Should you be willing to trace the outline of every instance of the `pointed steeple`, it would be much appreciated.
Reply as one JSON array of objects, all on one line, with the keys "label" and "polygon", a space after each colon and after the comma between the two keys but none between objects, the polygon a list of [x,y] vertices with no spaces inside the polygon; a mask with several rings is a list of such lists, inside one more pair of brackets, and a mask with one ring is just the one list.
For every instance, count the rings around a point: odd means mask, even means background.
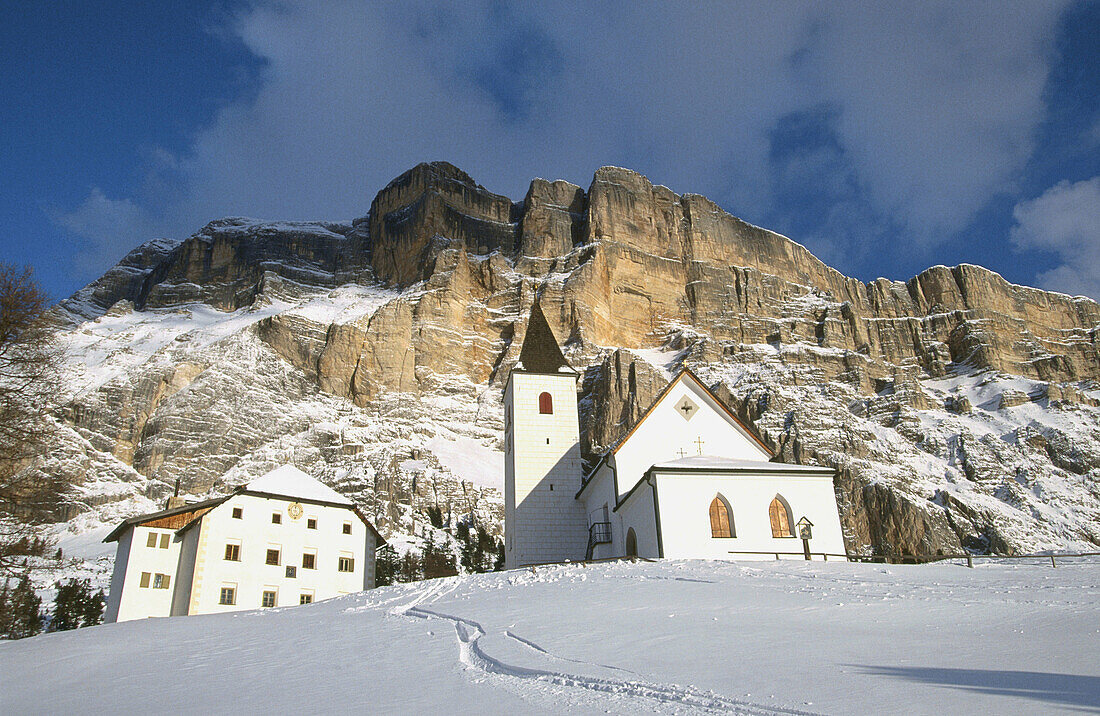
[{"label": "pointed steeple", "polygon": [[520,353],[520,367],[524,370],[536,373],[557,373],[563,367],[570,368],[550,327],[538,301],[534,301]]}]

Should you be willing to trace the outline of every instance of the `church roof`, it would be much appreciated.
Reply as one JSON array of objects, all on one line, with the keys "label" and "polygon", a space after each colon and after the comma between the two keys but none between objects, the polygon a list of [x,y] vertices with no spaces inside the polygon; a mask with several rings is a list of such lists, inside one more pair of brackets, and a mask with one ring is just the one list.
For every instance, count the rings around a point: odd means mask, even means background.
[{"label": "church roof", "polygon": [[605,453],[605,457],[610,454],[616,453],[624,445],[634,432],[649,416],[664,399],[676,384],[685,379],[689,379],[706,395],[713,400],[726,416],[748,437],[756,443],[768,454],[774,456],[775,452],[764,443],[754,429],[742,422],[730,408],[690,369],[685,367],[669,382],[626,433]]},{"label": "church roof", "polygon": [[535,301],[532,307],[520,354],[518,368],[535,373],[558,373],[562,368],[571,369],[563,354],[538,301]]},{"label": "church roof", "polygon": [[292,465],[285,464],[246,484],[243,489],[248,492],[254,492],[350,506],[353,504],[351,500]]},{"label": "church roof", "polygon": [[810,474],[836,472],[831,468],[825,468],[816,466],[729,458],[717,456],[697,455],[654,464],[651,468],[656,470],[693,471],[723,471],[732,472],[736,471],[767,472],[800,472]]}]

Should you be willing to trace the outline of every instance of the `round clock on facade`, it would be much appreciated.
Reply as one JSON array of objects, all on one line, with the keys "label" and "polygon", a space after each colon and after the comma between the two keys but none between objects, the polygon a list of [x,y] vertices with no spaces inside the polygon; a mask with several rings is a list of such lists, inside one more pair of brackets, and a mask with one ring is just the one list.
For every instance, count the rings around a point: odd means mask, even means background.
[{"label": "round clock on facade", "polygon": [[303,508],[300,503],[294,502],[289,505],[287,509],[288,514],[290,518],[296,520],[300,518],[303,514]]}]

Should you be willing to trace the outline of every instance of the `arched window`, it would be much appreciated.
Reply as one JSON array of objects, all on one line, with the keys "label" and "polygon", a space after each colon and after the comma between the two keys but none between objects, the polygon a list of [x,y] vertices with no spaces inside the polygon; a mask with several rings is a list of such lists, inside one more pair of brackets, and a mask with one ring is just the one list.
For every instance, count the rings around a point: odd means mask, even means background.
[{"label": "arched window", "polygon": [[553,414],[553,403],[551,394],[548,392],[544,392],[539,395],[539,410],[540,414]]},{"label": "arched window", "polygon": [[637,557],[638,553],[637,548],[637,541],[635,532],[633,528],[629,528],[626,538],[626,557],[631,558]]},{"label": "arched window", "polygon": [[730,538],[735,537],[735,531],[728,504],[721,495],[717,495],[710,505],[709,512],[712,538]]},{"label": "arched window", "polygon": [[770,504],[769,512],[772,535],[774,537],[792,537],[791,526],[790,507],[782,497],[777,494]]}]

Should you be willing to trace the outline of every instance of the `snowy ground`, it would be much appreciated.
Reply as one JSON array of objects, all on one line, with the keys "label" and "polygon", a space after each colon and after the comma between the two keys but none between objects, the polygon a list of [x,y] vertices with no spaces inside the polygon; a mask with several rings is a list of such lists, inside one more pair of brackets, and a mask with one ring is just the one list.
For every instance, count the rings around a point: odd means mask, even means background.
[{"label": "snowy ground", "polygon": [[1100,713],[1100,562],[1010,564],[894,566],[786,561],[751,563],[674,562],[560,567],[444,579],[375,590],[304,607],[115,624],[0,644],[0,713],[139,711],[151,707],[172,713],[320,711],[423,713],[689,713],[1037,713],[1067,711]]}]

